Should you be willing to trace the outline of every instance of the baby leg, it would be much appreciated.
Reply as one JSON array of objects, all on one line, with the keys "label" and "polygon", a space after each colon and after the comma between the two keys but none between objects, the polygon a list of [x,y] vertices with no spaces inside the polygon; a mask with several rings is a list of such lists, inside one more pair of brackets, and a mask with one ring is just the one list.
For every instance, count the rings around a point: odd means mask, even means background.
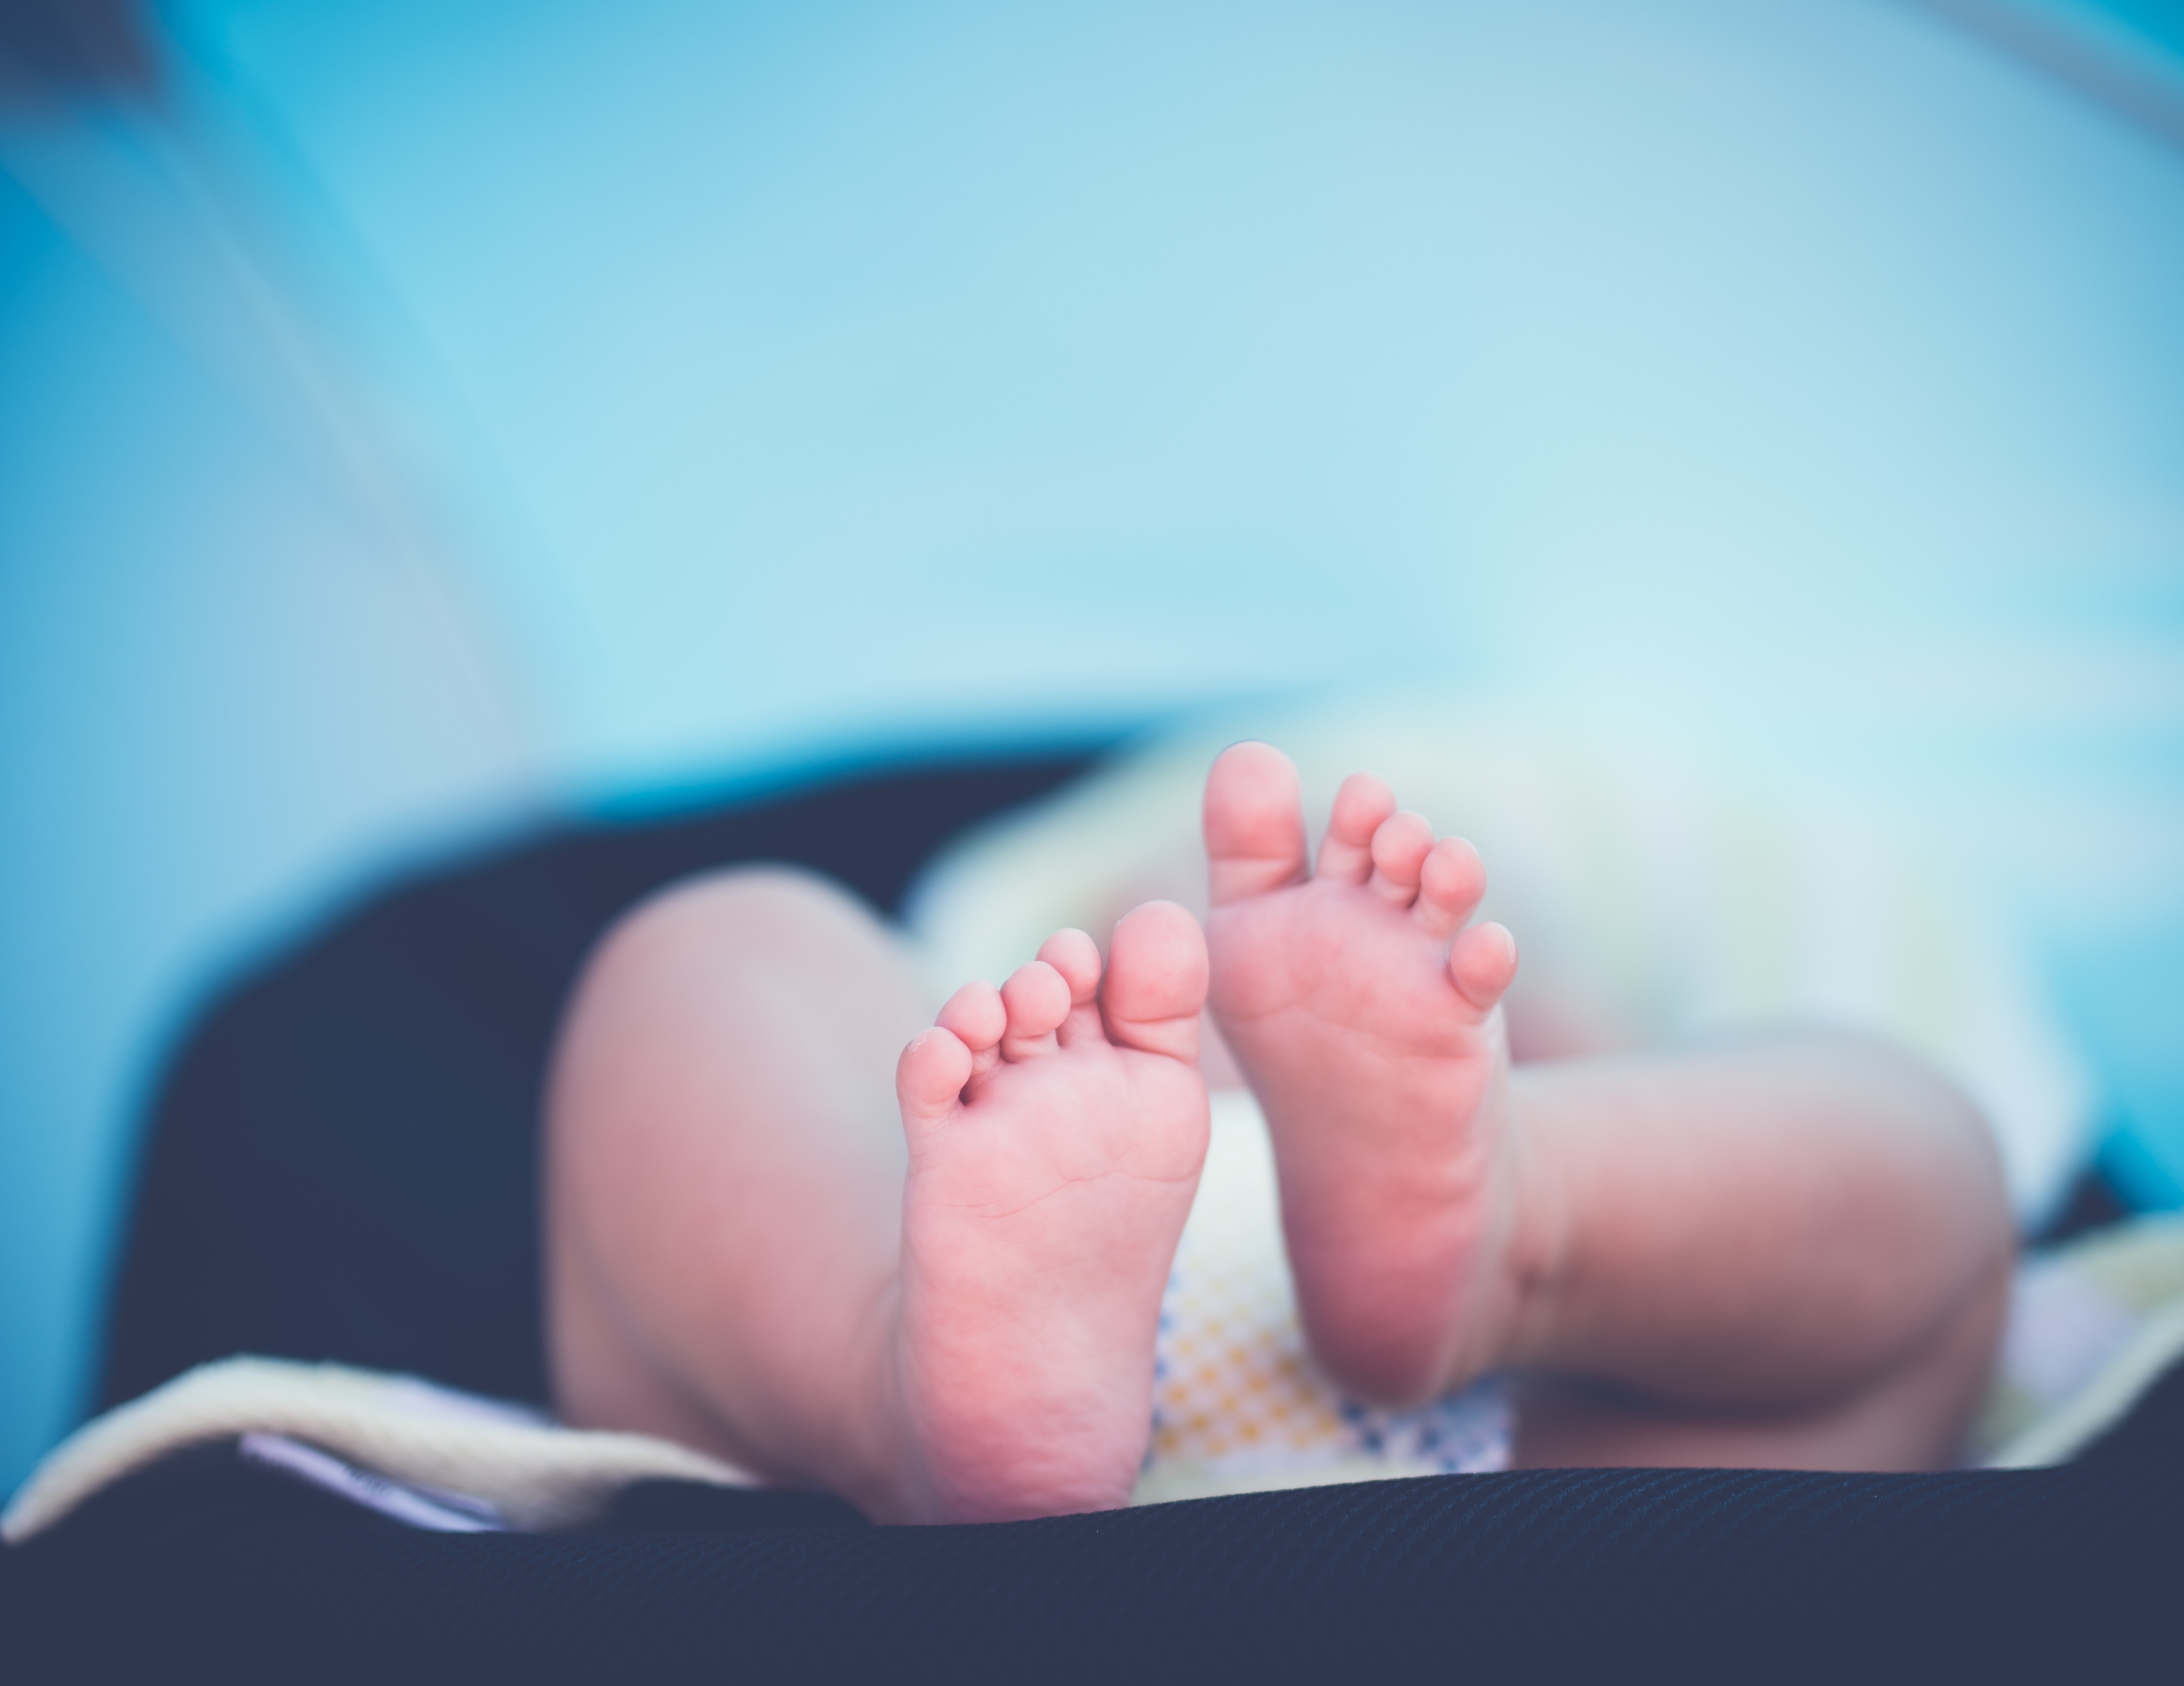
[{"label": "baby leg", "polygon": [[546,1196],[549,1333],[557,1403],[571,1421],[660,1433],[716,1451],[775,1481],[829,1488],[884,1520],[981,1519],[1099,1508],[1126,1500],[1146,1443],[1159,1299],[1206,1148],[1206,1100],[1192,1061],[1206,970],[1202,938],[1183,910],[1153,903],[1120,922],[1104,980],[1097,949],[1083,933],[1061,932],[1001,990],[969,985],[931,1019],[911,967],[884,927],[816,879],[769,870],[723,874],[669,892],[626,919],[593,961],[566,1025],[549,1099]]},{"label": "baby leg", "polygon": [[1524,1141],[1529,1231],[1518,1315],[1502,1337],[1507,1361],[1532,1372],[1519,1416],[1518,1460],[1537,1464],[1700,1464],[1868,1469],[1940,1467],[1952,1460],[1990,1371],[2008,1300],[2015,1240],[1997,1160],[1986,1126],[1958,1091],[1914,1058],[1862,1037],[1816,1030],[1784,1030],[1641,1055],[1535,1064],[1513,1074],[1513,1103]]},{"label": "baby leg", "polygon": [[1532,1460],[1918,1465],[1947,1458],[1990,1361],[2008,1281],[2012,1233],[1991,1140],[1964,1097],[1914,1060],[1853,1037],[1795,1031],[1709,1047],[1509,1068],[1497,1001],[1515,970],[1514,945],[1497,926],[1463,927],[1485,885],[1476,854],[1404,813],[1378,780],[1352,779],[1340,795],[1316,874],[1308,868],[1294,768],[1266,745],[1240,745],[1219,759],[1206,788],[1213,1014],[1266,1111],[1280,1170],[1284,1220],[1305,1328],[1322,1363],[1353,1392],[1395,1404],[1413,1402],[1495,1367],[1557,1379],[1530,1389],[1518,1452]]}]

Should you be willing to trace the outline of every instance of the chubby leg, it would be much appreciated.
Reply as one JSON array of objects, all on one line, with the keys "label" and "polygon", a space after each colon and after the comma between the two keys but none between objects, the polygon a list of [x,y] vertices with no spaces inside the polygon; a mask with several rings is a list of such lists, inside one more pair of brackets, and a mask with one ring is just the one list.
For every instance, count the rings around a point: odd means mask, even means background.
[{"label": "chubby leg", "polygon": [[1647,1055],[1537,1064],[1513,1073],[1513,1104],[1522,1140],[1518,1235],[1508,1254],[1513,1314],[1496,1336],[1502,1359],[1545,1378],[1529,1389],[1520,1416],[1519,1460],[1541,1464],[1726,1464],[1871,1469],[1937,1467],[1950,1461],[1989,1371],[2007,1305],[2014,1238],[1997,1161],[1986,1126],[1957,1090],[1913,1058],[1860,1037],[1823,1032],[1786,1032]]},{"label": "chubby leg", "polygon": [[549,1097],[546,1198],[549,1337],[557,1403],[571,1421],[657,1432],[715,1450],[778,1482],[827,1487],[886,1520],[980,1519],[1100,1508],[1126,1499],[1146,1442],[1158,1302],[1206,1149],[1206,1103],[1193,1062],[1206,962],[1197,926],[1179,908],[1152,903],[1118,924],[1105,979],[1089,937],[1061,932],[1003,987],[966,985],[932,1027],[912,970],[883,926],[819,881],[783,872],[728,873],[671,891],[630,915],[593,957],[565,1028]]},{"label": "chubby leg", "polygon": [[1510,1067],[1498,999],[1515,973],[1515,945],[1498,926],[1465,926],[1485,887],[1477,855],[1396,808],[1384,784],[1360,777],[1343,787],[1315,873],[1308,870],[1294,768],[1266,745],[1239,745],[1217,762],[1206,792],[1213,1015],[1266,1111],[1280,1170],[1284,1225],[1306,1334],[1331,1374],[1367,1398],[1412,1404],[1495,1367],[1532,1375],[1518,1454],[1536,1462],[1725,1462],[1897,1468],[1945,1460],[1989,1365],[2006,1290],[2012,1234],[1991,1141],[1969,1103],[1915,1061],[1850,1036],[1799,1033],[1655,1054]]}]

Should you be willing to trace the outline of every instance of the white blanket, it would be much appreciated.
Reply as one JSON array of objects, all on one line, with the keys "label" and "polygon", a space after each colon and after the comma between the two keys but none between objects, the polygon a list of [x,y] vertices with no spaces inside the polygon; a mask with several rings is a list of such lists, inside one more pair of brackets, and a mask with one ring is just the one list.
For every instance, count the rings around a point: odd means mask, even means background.
[{"label": "white blanket", "polygon": [[[85,1426],[46,1458],[0,1517],[0,1538],[16,1545],[53,1524],[99,1489],[188,1445],[258,1434],[316,1448],[347,1464],[424,1493],[482,1504],[510,1527],[536,1531],[575,1526],[594,1518],[628,1483],[651,1477],[749,1487],[754,1477],[718,1460],[651,1436],[569,1430],[525,1410],[407,1378],[348,1368],[241,1356],[201,1366]],[[279,1462],[309,1479],[301,1462],[261,1442],[259,1461]]]}]

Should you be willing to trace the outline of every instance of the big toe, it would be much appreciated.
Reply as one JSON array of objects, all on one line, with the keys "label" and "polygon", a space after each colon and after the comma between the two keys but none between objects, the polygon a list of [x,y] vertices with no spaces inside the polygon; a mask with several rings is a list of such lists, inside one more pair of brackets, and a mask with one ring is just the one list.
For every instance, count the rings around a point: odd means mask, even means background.
[{"label": "big toe", "polygon": [[1196,1057],[1199,1017],[1206,997],[1209,971],[1204,935],[1190,913],[1174,902],[1152,902],[1138,907],[1117,924],[1100,999],[1109,1039],[1117,1044],[1191,1062]]},{"label": "big toe", "polygon": [[1298,772],[1289,757],[1268,744],[1250,740],[1230,746],[1217,758],[1207,779],[1203,810],[1205,840],[1210,864],[1210,897],[1215,906],[1300,881],[1306,876],[1306,842]]}]

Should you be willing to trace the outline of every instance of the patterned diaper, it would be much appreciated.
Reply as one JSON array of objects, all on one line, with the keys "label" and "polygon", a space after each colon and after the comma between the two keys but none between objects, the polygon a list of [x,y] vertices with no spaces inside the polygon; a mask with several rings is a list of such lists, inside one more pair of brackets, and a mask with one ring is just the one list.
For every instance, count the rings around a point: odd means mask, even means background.
[{"label": "patterned diaper", "polygon": [[1425,1473],[1494,1471],[1508,1466],[1512,1412],[1507,1384],[1492,1376],[1418,1410],[1391,1413],[1348,1400],[1315,1365],[1304,1346],[1281,1237],[1273,1151],[1257,1105],[1247,1093],[1230,1091],[1213,1095],[1212,1137],[1200,1189],[1180,1243],[1165,1298],[1157,1347],[1154,1427],[1136,1502]]}]

